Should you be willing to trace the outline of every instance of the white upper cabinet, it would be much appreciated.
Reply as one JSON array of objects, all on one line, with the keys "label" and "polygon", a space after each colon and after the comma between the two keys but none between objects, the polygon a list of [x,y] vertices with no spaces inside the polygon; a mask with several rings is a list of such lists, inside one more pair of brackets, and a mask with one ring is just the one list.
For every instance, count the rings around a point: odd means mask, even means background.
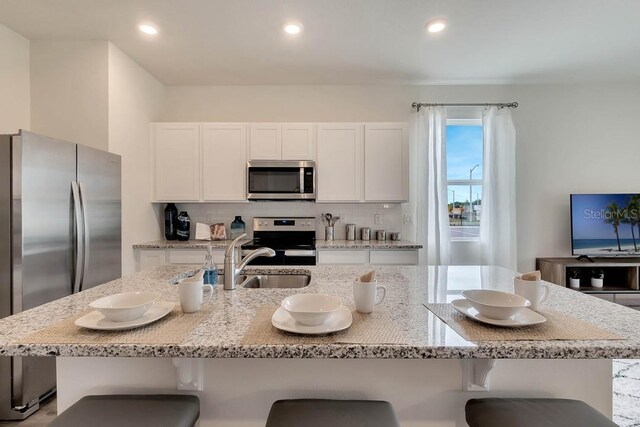
[{"label": "white upper cabinet", "polygon": [[249,151],[249,159],[254,160],[280,160],[282,157],[282,125],[278,123],[255,123],[250,124]]},{"label": "white upper cabinet", "polygon": [[203,201],[246,201],[246,170],[247,148],[247,125],[243,123],[204,123],[202,130]]},{"label": "white upper cabinet", "polygon": [[154,198],[158,201],[196,201],[200,199],[200,161],[199,157],[200,123],[157,123],[152,125],[152,141],[154,177]]},{"label": "white upper cabinet", "polygon": [[321,123],[317,127],[317,202],[358,202],[362,200],[362,172],[363,150],[363,124],[355,123]]},{"label": "white upper cabinet", "polygon": [[317,169],[316,188],[316,201],[329,203],[380,202],[404,202],[408,200],[409,169],[409,139],[407,123],[168,123],[154,123],[152,127],[152,144],[154,200],[160,202],[166,201],[237,202],[246,201],[246,160],[316,160]]},{"label": "white upper cabinet", "polygon": [[282,126],[282,147],[281,151],[283,160],[315,160],[315,140],[314,125],[310,123],[284,123]]},{"label": "white upper cabinet", "polygon": [[409,144],[408,127],[406,123],[366,123],[365,127],[364,148],[364,200],[368,202],[403,202],[408,200],[408,154]]},{"label": "white upper cabinet", "polygon": [[310,123],[254,123],[249,125],[249,160],[313,160],[315,157],[315,144],[314,125]]}]

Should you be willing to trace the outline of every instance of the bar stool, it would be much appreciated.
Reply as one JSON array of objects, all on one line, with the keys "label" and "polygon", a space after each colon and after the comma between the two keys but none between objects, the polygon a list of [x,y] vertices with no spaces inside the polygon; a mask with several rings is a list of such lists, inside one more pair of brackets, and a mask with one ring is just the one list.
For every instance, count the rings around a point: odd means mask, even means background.
[{"label": "bar stool", "polygon": [[266,427],[328,427],[399,427],[392,405],[385,401],[355,400],[295,399],[297,400],[278,400],[272,406],[267,420]]},{"label": "bar stool", "polygon": [[200,404],[198,396],[184,395],[92,395],[85,396],[57,417],[50,423],[48,427],[114,427],[136,427],[143,426],[166,427],[193,427],[199,419]]},{"label": "bar stool", "polygon": [[592,427],[619,427],[615,423],[584,402],[578,400],[541,398],[483,398],[470,400],[466,403],[465,410],[466,420],[470,427],[565,427],[569,426]]}]

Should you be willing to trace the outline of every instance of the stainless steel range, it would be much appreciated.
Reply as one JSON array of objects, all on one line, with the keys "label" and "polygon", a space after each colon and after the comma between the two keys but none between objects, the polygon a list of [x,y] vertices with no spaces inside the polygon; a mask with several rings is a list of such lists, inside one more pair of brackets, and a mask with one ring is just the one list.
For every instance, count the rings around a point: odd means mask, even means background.
[{"label": "stainless steel range", "polygon": [[249,265],[316,265],[316,257],[315,239],[316,231],[316,219],[312,217],[288,217],[284,218],[262,217],[257,217],[253,219],[254,240],[242,245],[242,256],[254,249],[261,247],[269,247],[276,251],[276,257],[258,257],[251,261]]}]

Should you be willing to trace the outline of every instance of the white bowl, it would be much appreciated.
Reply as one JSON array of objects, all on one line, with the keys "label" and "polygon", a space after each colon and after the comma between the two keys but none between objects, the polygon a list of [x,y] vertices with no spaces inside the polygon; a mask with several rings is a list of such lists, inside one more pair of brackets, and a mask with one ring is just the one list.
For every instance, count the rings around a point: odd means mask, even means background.
[{"label": "white bowl", "polygon": [[116,294],[101,298],[92,302],[89,306],[94,309],[98,310],[102,314],[109,320],[117,322],[131,321],[139,318],[152,306],[160,294],[156,292],[129,292]]},{"label": "white bowl", "polygon": [[463,292],[463,296],[468,299],[472,306],[483,316],[494,319],[503,320],[510,318],[520,310],[531,305],[530,301],[521,296],[512,293],[490,290],[467,290]]},{"label": "white bowl", "polygon": [[315,326],[322,325],[335,312],[341,307],[342,303],[338,297],[321,294],[295,294],[284,299],[281,304],[282,308],[288,312],[299,324],[310,326]]}]

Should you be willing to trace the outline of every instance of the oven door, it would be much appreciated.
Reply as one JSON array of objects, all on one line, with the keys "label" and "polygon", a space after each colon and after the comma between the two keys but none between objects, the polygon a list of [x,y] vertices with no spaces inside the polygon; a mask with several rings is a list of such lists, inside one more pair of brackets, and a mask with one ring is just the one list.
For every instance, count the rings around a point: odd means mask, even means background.
[{"label": "oven door", "polygon": [[[316,250],[293,250],[277,249],[275,257],[257,257],[250,261],[247,265],[265,265],[263,266],[286,265],[294,266],[303,265],[316,265]],[[247,249],[243,249],[240,255],[244,258],[251,250]]]},{"label": "oven door", "polygon": [[316,250],[285,250],[284,253],[284,265],[316,265]]},{"label": "oven door", "polygon": [[247,172],[247,199],[252,200],[315,200],[315,162],[303,161],[253,161],[248,163]]}]

